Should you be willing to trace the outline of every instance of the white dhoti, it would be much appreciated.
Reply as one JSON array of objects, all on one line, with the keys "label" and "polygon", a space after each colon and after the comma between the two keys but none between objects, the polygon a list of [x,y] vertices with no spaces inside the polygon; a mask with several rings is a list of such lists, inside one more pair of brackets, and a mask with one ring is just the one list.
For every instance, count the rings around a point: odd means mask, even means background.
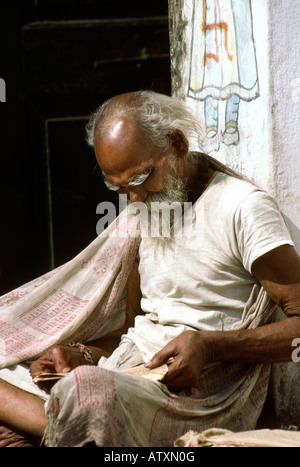
[{"label": "white dhoti", "polygon": [[[98,367],[85,366],[79,367],[62,379],[52,388],[50,400],[46,404],[46,412],[49,424],[45,438],[46,445],[51,447],[70,446],[83,446],[91,442],[102,447],[161,447],[174,446],[175,440],[190,430],[198,432],[214,427],[222,427],[235,431],[254,429],[266,398],[270,372],[270,364],[250,364],[217,363],[208,367],[202,371],[198,386],[190,391],[176,394],[170,392],[162,382],[155,382],[121,371],[121,369],[139,364],[144,361],[141,352],[130,342],[126,340],[109,359],[100,361]],[[275,307],[265,294],[260,293],[259,301],[263,298],[256,315],[256,323],[268,318]]]},{"label": "white dhoti", "polygon": [[[125,211],[110,227],[73,260],[54,271],[0,298],[0,377],[29,392],[37,393],[46,400],[46,411],[49,422],[45,439],[48,446],[81,446],[93,441],[98,446],[172,446],[175,440],[189,430],[202,431],[210,427],[225,427],[230,430],[237,431],[254,428],[266,398],[270,369],[270,365],[258,364],[215,363],[202,370],[198,386],[189,393],[172,394],[162,382],[153,382],[122,372],[121,368],[134,366],[145,361],[166,343],[147,333],[147,318],[153,327],[158,319],[158,328],[168,340],[176,326],[179,333],[184,325],[201,330],[201,325],[215,328],[215,320],[226,329],[246,329],[260,326],[270,322],[275,306],[258,282],[252,286],[251,274],[247,271],[247,282],[242,275],[240,282],[250,288],[247,303],[243,302],[240,292],[236,292],[235,303],[244,303],[243,307],[230,314],[230,299],[225,309],[223,298],[214,312],[210,298],[204,307],[196,306],[193,284],[189,277],[192,272],[198,275],[199,269],[190,269],[186,255],[181,256],[187,270],[186,294],[182,292],[182,282],[176,282],[176,288],[171,288],[163,301],[165,308],[156,313],[154,304],[144,299],[146,326],[141,327],[141,316],[137,326],[129,331],[118,348],[108,360],[101,358],[98,367],[84,366],[76,368],[53,387],[50,398],[33,386],[25,363],[38,357],[56,344],[67,344],[74,340],[89,341],[122,327],[125,321],[126,286],[139,244],[136,220]],[[229,192],[232,199],[225,205],[232,209],[238,198],[230,184],[242,183],[217,175],[206,190],[200,205],[209,196],[213,196],[213,206],[219,205],[220,213],[224,213],[219,187]],[[218,241],[218,235],[224,236],[224,229],[210,230],[210,214],[213,226],[221,216],[210,210],[205,213],[205,227],[212,232],[211,241],[217,242],[216,248],[211,248],[196,236],[207,252],[216,251],[221,254],[221,247],[233,249],[233,241]],[[264,254],[270,246],[269,237],[260,237],[260,230],[254,229],[258,236],[250,239],[258,255]],[[272,232],[273,247],[291,242],[281,219],[275,221],[280,233],[275,240]],[[228,280],[237,276],[236,263],[223,279],[223,296],[237,287]],[[215,275],[211,280],[209,297],[217,294]],[[266,219],[257,217],[264,229],[268,229]],[[250,255],[245,254],[248,271],[251,267]],[[236,236],[231,222],[225,228],[231,228],[234,241]],[[203,258],[191,250],[191,258]],[[190,310],[185,316],[181,311],[181,306]],[[244,268],[239,261],[240,273],[244,275]],[[153,277],[159,280],[156,267]],[[253,193],[242,185],[240,189]],[[154,251],[152,261],[157,265]],[[243,217],[243,209],[236,221]],[[182,266],[177,270],[180,277]],[[163,333],[168,325],[168,334]],[[212,271],[210,261],[208,271]],[[189,317],[194,321],[187,322]]]}]

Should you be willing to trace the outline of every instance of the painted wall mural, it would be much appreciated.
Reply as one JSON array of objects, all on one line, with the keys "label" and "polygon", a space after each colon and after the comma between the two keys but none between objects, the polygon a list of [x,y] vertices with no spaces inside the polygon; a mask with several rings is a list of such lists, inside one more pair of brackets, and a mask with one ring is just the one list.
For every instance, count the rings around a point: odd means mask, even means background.
[{"label": "painted wall mural", "polygon": [[[188,97],[204,102],[204,113],[206,129],[206,136],[203,141],[199,141],[199,145],[206,152],[218,151],[221,143],[228,145],[239,145],[240,137],[238,120],[240,100],[248,102],[259,97],[259,86],[253,29],[251,5],[251,0],[194,0],[190,67],[189,76]],[[219,101],[226,101],[224,121],[220,121]]]}]

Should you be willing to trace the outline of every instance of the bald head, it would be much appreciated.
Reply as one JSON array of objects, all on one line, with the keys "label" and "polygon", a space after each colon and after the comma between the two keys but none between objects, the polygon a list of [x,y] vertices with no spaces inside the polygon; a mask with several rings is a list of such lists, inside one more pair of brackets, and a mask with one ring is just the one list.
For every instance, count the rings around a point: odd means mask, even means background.
[{"label": "bald head", "polygon": [[129,195],[131,201],[143,201],[153,193],[161,193],[165,185],[166,176],[172,175],[185,181],[186,188],[190,190],[198,170],[194,165],[199,163],[189,155],[189,139],[197,138],[203,134],[202,129],[198,122],[182,101],[150,91],[138,91],[113,97],[98,108],[91,118],[87,130],[89,144],[94,147],[97,160],[105,176],[105,182],[110,189]]},{"label": "bald head", "polygon": [[103,172],[112,176],[117,173],[122,172],[127,169],[128,165],[135,162],[139,165],[142,165],[144,160],[145,148],[149,147],[151,143],[145,134],[136,126],[134,122],[122,117],[118,117],[110,121],[101,137],[96,136],[94,142],[94,147],[97,160]]},{"label": "bald head", "polygon": [[138,102],[138,97],[133,93],[126,93],[113,97],[101,106],[95,116],[93,136],[93,144],[97,138],[100,139],[116,132],[122,125],[120,122],[125,121],[130,122],[133,124],[138,125],[138,119],[136,115],[136,112],[141,103]]},{"label": "bald head", "polygon": [[169,134],[177,130],[181,131],[185,137],[187,141],[194,138],[198,139],[204,133],[200,124],[190,111],[184,102],[166,95],[156,93],[152,91],[139,91],[121,94],[110,99],[100,106],[93,114],[87,127],[87,140],[90,145],[94,146],[95,139],[101,138],[105,135],[114,127],[117,120],[123,119],[133,124],[151,140],[154,145],[164,150],[168,149],[169,145]]}]

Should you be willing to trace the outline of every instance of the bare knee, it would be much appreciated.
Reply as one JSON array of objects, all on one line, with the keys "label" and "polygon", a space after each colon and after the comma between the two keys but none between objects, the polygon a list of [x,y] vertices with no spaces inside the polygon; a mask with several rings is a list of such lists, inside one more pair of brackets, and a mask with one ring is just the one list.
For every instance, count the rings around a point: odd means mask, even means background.
[{"label": "bare knee", "polygon": [[47,420],[44,409],[44,400],[37,396],[27,392],[0,379],[0,420],[3,422],[23,431],[39,437],[43,436],[43,434],[47,426]]}]

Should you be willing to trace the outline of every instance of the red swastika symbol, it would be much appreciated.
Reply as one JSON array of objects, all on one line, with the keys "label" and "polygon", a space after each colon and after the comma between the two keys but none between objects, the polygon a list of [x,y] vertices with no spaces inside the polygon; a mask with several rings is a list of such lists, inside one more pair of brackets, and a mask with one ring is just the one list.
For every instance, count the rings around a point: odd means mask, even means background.
[{"label": "red swastika symbol", "polygon": [[215,41],[216,53],[205,53],[205,66],[208,59],[214,59],[218,64],[220,59],[219,54],[219,46],[217,38],[218,29],[219,30],[224,33],[224,37],[225,41],[224,45],[227,56],[230,61],[233,61],[233,56],[229,53],[228,46],[228,24],[224,22],[218,22],[217,13],[217,0],[215,0],[214,7],[214,20],[215,20],[213,24],[207,24],[207,15],[206,13],[209,9],[206,4],[206,0],[202,0],[203,2],[203,24],[202,29],[205,34],[207,30],[208,31],[215,31]]}]

